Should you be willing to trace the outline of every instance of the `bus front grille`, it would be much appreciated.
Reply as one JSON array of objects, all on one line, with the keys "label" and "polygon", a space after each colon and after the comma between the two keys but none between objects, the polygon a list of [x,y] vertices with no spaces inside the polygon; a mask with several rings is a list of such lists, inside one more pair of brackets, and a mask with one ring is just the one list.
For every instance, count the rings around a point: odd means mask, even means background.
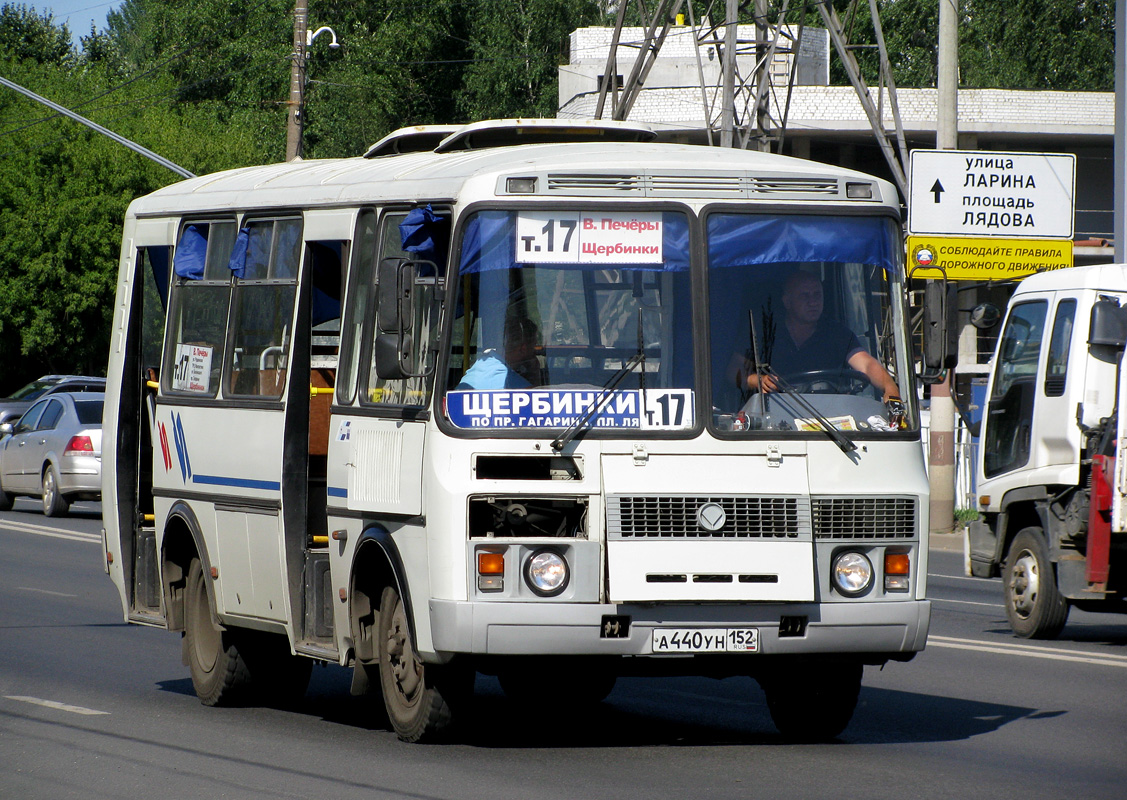
[{"label": "bus front grille", "polygon": [[[785,497],[611,496],[607,502],[608,537],[623,540],[682,539],[757,539],[790,540],[809,537],[811,516],[806,498]],[[703,516],[700,509],[711,506]],[[717,506],[724,514],[716,513]]]},{"label": "bus front grille", "polygon": [[812,499],[814,535],[816,539],[907,539],[915,537],[917,526],[916,502],[914,498],[837,498],[816,498]]}]

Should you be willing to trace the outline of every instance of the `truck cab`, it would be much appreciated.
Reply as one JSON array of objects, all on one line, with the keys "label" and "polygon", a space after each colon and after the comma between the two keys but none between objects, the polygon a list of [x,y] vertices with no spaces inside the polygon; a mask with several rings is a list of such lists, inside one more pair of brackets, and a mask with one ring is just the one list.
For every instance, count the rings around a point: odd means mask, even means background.
[{"label": "truck cab", "polygon": [[972,576],[1004,578],[1007,615],[1015,634],[1028,638],[1054,638],[1064,626],[1070,606],[1104,610],[1123,610],[1122,595],[1127,583],[1107,562],[1114,560],[1114,536],[1108,531],[1107,553],[1094,558],[1092,517],[1098,527],[1109,523],[1111,509],[1091,504],[1093,477],[1102,478],[1110,491],[1117,430],[1124,316],[1127,312],[1127,269],[1122,265],[1099,265],[1037,274],[1025,280],[1012,296],[991,368],[976,471],[980,518],[970,526],[968,570]]}]

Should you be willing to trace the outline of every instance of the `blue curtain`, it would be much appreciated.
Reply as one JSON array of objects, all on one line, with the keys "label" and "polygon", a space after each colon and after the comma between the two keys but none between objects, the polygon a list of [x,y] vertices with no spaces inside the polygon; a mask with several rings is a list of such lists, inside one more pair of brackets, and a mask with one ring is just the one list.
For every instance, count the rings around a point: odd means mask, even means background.
[{"label": "blue curtain", "polygon": [[896,250],[900,245],[890,233],[890,222],[885,218],[832,216],[713,214],[708,217],[709,267],[716,268],[784,263],[822,262],[831,263],[858,263],[879,266],[894,274],[900,271]]},{"label": "blue curtain", "polygon": [[203,278],[205,268],[207,247],[207,225],[200,225],[190,224],[184,228],[176,248],[173,265],[175,275],[195,281]]}]

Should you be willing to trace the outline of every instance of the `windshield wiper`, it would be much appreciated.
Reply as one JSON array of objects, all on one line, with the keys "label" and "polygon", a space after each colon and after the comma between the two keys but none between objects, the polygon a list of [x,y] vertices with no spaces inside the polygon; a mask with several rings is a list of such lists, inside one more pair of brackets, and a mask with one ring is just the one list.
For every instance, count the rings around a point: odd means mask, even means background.
[{"label": "windshield wiper", "polygon": [[645,380],[645,361],[644,344],[642,336],[642,308],[638,308],[638,334],[637,351],[603,386],[597,398],[588,411],[564,430],[551,444],[553,450],[558,453],[585,428],[593,417],[607,405],[613,395],[614,391],[624,378],[641,364],[641,383],[642,401],[644,404]]},{"label": "windshield wiper", "polygon": [[[777,392],[794,400],[810,418],[816,421],[819,426],[846,455],[857,449],[856,445],[841,432],[791,385],[779,376],[772,373]],[[763,400],[763,411],[768,414],[769,404],[769,393],[763,391],[763,379],[770,371],[770,366],[760,359],[754,314],[753,310],[749,309],[749,324],[753,362]]]},{"label": "windshield wiper", "polygon": [[778,375],[773,375],[776,385],[776,392],[794,401],[809,417],[815,421],[823,432],[847,455],[858,449],[856,444],[847,437],[838,429],[790,384]]}]

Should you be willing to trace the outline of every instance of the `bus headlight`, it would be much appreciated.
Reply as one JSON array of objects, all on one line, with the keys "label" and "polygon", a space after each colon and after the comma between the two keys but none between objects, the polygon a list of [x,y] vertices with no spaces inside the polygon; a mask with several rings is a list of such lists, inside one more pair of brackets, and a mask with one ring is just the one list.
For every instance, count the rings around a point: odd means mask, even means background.
[{"label": "bus headlight", "polygon": [[833,585],[841,594],[851,597],[859,596],[868,590],[873,582],[874,570],[871,562],[864,554],[854,551],[845,551],[834,557],[831,574]]},{"label": "bus headlight", "polygon": [[567,587],[569,580],[569,570],[565,558],[558,552],[548,549],[541,549],[532,553],[525,562],[524,571],[525,580],[530,589],[539,596],[548,597],[559,595]]}]

